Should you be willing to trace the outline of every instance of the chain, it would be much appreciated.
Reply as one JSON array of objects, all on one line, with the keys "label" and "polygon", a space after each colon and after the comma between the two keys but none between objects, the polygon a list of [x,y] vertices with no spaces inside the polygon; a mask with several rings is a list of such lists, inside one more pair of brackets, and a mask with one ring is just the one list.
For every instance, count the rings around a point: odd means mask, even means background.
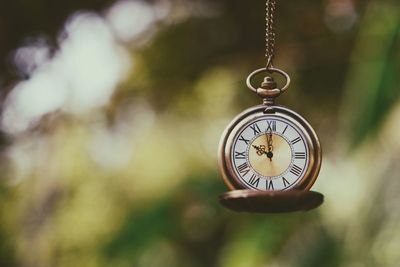
[{"label": "chain", "polygon": [[275,46],[275,36],[276,38],[275,30],[274,19],[276,8],[276,0],[266,0],[266,51],[265,55],[267,59],[267,64],[266,66],[268,69],[273,67],[274,50]]},{"label": "chain", "polygon": [[[264,105],[273,105],[275,98],[279,96],[288,89],[291,82],[290,76],[284,71],[273,66],[273,61],[275,54],[275,43],[276,39],[275,26],[275,20],[276,4],[277,0],[266,0],[266,17],[265,54],[267,60],[266,67],[258,69],[252,72],[248,77],[246,81],[247,87],[258,95],[264,99]],[[264,77],[264,81],[262,82],[261,87],[255,87],[252,83],[253,78],[262,73],[269,74]],[[283,87],[279,88],[273,77],[270,75],[273,73],[278,74],[284,77],[286,81],[285,85]],[[268,144],[270,150],[272,147]]]}]

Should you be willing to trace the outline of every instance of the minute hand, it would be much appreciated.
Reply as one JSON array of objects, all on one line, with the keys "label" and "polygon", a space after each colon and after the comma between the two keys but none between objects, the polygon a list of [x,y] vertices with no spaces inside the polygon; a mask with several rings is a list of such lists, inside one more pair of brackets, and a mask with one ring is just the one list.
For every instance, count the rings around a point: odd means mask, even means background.
[{"label": "minute hand", "polygon": [[273,155],[273,148],[274,150],[273,144],[273,140],[271,130],[268,134],[267,132],[267,138],[268,148],[268,152],[266,152],[267,157],[272,161]]}]

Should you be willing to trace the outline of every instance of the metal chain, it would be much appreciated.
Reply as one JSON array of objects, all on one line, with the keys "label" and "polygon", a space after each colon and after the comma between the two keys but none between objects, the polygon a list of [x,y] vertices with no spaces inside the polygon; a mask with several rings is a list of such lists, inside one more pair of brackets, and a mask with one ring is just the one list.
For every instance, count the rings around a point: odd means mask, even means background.
[{"label": "metal chain", "polygon": [[[265,38],[266,44],[265,49],[266,47],[265,55],[267,59],[267,63],[265,67],[254,71],[249,75],[246,81],[247,87],[258,95],[264,99],[264,104],[269,105],[274,105],[274,99],[279,96],[288,89],[291,82],[290,76],[284,71],[273,66],[273,61],[275,54],[275,40],[276,42],[275,24],[276,0],[266,0],[266,34]],[[256,76],[262,73],[269,73],[264,77],[264,81],[261,85],[261,87],[255,87],[252,83],[252,79]],[[285,85],[281,88],[279,88],[271,75],[272,73],[279,74],[284,77],[286,81]]]},{"label": "metal chain", "polygon": [[266,53],[265,55],[267,59],[267,66],[266,64],[267,69],[273,68],[273,63],[275,44],[275,39],[276,35],[275,30],[274,19],[276,8],[276,0],[266,0]]}]

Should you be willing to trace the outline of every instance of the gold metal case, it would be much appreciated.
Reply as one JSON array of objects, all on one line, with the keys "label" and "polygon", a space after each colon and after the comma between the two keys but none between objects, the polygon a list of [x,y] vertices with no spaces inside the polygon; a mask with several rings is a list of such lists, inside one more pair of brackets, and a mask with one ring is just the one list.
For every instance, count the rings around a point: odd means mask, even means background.
[{"label": "gold metal case", "polygon": [[302,116],[291,110],[282,106],[276,105],[259,105],[246,110],[238,115],[227,127],[222,136],[219,147],[219,157],[218,155],[219,166],[225,182],[228,187],[232,190],[245,189],[250,189],[244,185],[236,174],[232,166],[231,155],[231,150],[236,134],[247,124],[269,114],[286,119],[297,126],[303,133],[309,148],[309,152],[310,158],[308,166],[301,180],[293,187],[286,190],[310,190],[318,176],[320,170],[322,158],[322,149],[317,135],[311,126]]}]

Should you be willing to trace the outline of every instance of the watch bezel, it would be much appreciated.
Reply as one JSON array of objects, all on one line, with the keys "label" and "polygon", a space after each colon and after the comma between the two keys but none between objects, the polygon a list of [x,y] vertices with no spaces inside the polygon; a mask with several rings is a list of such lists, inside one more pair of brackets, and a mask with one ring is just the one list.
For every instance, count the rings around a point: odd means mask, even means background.
[{"label": "watch bezel", "polygon": [[269,106],[263,105],[259,105],[246,110],[235,117],[225,130],[222,136],[219,147],[219,166],[225,182],[228,187],[232,190],[243,189],[248,189],[260,191],[268,191],[258,189],[250,188],[243,183],[239,177],[237,177],[231,162],[231,151],[236,135],[244,126],[260,117],[263,117],[267,114],[274,114],[274,115],[288,120],[295,125],[302,131],[308,146],[310,158],[307,169],[304,173],[304,175],[295,186],[275,191],[306,190],[310,190],[317,178],[321,167],[322,157],[322,151],[318,136],[309,123],[299,114],[285,107],[277,105]]}]

